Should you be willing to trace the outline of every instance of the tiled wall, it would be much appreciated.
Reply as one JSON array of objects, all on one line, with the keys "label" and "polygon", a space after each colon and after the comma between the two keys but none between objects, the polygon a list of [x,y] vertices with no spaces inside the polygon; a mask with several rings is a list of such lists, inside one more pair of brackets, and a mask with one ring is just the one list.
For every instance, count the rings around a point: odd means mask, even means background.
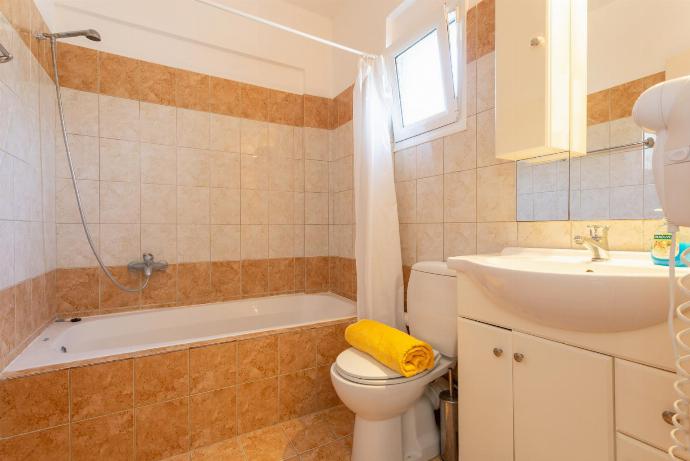
[{"label": "tiled wall", "polygon": [[[637,146],[589,154],[584,157],[553,160],[549,157],[518,162],[518,221],[560,220],[565,219],[582,220],[605,219],[657,219],[663,216],[656,210],[660,207],[651,170],[654,149]],[[641,93],[651,86],[665,79],[665,72],[647,76],[588,95],[588,152],[640,142],[653,134],[643,132],[632,119],[632,106]]]},{"label": "tiled wall", "polygon": [[98,269],[83,235],[63,150],[58,147],[56,162],[57,277],[58,307],[59,313],[88,313],[144,307],[191,304],[300,291],[310,292],[331,290],[354,298],[354,264],[351,247],[352,235],[352,165],[351,119],[351,89],[333,100],[281,92],[126,58],[71,45],[60,44],[60,79],[64,90],[67,122],[88,222],[105,261],[119,279],[133,287],[141,281],[127,272],[125,265],[147,251],[172,264],[167,273],[153,276],[150,287],[139,294],[120,293]]},{"label": "tiled wall", "polygon": [[54,128],[55,106],[54,87],[43,67],[45,46],[32,38],[32,32],[45,30],[42,18],[31,2],[18,0],[11,2],[0,2],[0,42],[15,56],[12,61],[0,65],[0,370],[54,316],[55,270],[54,165]]},{"label": "tiled wall", "polygon": [[[446,259],[451,256],[499,251],[507,246],[574,248],[573,237],[586,231],[586,226],[594,221],[568,221],[517,222],[517,177],[519,172],[516,163],[496,160],[494,146],[494,0],[484,0],[468,12],[468,109],[467,130],[429,143],[395,153],[395,168],[404,274],[409,276],[409,267],[417,261]],[[654,230],[660,226],[659,220],[608,220],[617,215],[608,215],[607,220],[595,222],[611,226],[610,238],[612,249],[646,251],[649,247]],[[593,122],[605,125],[612,135],[625,132],[616,128],[617,123],[628,123],[633,102],[642,89],[638,81],[608,91],[601,97],[604,120]],[[557,163],[540,172],[549,180],[543,183],[544,191],[561,192],[567,207],[568,167]],[[646,87],[660,76],[651,76]],[[590,97],[590,114],[599,112],[592,110]]]},{"label": "tiled wall", "polygon": [[342,336],[347,322],[324,326],[315,326],[218,344],[191,347],[155,354],[49,372],[0,382],[0,459],[7,461],[29,460],[36,461],[133,460],[143,461],[222,460],[226,461],[261,460],[348,460],[354,416],[340,402],[331,384],[329,370],[334,358],[347,346]]},{"label": "tiled wall", "polygon": [[468,114],[466,130],[432,142],[395,153],[395,172],[400,224],[403,263],[406,267],[423,260],[443,260],[450,256],[492,251],[517,240],[516,207],[516,166],[514,162],[503,162],[495,159],[494,150],[494,0],[484,0],[469,11],[467,18],[468,43],[467,104]]}]

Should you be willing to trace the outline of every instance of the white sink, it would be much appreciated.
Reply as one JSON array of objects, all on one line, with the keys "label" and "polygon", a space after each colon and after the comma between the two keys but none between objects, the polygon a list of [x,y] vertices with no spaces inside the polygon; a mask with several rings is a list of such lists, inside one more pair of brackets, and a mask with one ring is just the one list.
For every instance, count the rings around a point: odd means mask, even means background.
[{"label": "white sink", "polygon": [[[668,306],[668,268],[657,266],[651,262],[648,252],[611,252],[611,260],[603,262],[592,262],[589,251],[516,248],[507,248],[501,254],[454,257],[448,259],[448,267],[465,274],[482,287],[496,304],[517,314],[543,325],[566,330],[590,332],[615,332],[635,330],[665,322]],[[689,269],[679,269],[678,276],[687,274]],[[682,296],[676,291],[678,299]]]}]

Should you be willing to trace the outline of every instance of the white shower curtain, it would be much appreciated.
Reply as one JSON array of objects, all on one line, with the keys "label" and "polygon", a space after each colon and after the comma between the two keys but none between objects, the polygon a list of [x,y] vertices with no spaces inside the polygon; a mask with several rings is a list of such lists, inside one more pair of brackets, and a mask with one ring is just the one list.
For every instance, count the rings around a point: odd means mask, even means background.
[{"label": "white shower curtain", "polygon": [[403,313],[404,299],[402,264],[392,148],[391,129],[392,94],[383,58],[361,58],[354,93],[354,185],[356,228],[355,250],[357,273],[357,291],[358,317],[380,321],[394,327],[404,329]]}]

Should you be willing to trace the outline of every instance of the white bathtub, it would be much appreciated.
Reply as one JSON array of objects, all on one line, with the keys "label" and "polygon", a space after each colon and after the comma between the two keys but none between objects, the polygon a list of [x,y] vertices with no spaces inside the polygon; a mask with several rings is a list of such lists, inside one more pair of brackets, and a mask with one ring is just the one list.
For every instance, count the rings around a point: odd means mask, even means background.
[{"label": "white bathtub", "polygon": [[4,372],[13,372],[47,366],[55,365],[172,346],[207,341],[222,338],[349,318],[356,315],[355,302],[330,294],[294,294],[178,308],[170,308],[87,317],[78,322],[53,322],[18,356],[5,368]]}]

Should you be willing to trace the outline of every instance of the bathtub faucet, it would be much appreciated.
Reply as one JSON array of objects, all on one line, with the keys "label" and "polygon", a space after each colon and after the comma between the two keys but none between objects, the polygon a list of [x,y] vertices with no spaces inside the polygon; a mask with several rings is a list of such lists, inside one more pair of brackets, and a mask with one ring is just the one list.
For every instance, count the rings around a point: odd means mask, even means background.
[{"label": "bathtub faucet", "polygon": [[160,271],[165,271],[168,267],[168,263],[165,261],[155,261],[154,256],[150,253],[143,253],[143,261],[133,261],[128,264],[128,270],[131,272],[143,272],[146,278],[150,278],[153,272]]}]

